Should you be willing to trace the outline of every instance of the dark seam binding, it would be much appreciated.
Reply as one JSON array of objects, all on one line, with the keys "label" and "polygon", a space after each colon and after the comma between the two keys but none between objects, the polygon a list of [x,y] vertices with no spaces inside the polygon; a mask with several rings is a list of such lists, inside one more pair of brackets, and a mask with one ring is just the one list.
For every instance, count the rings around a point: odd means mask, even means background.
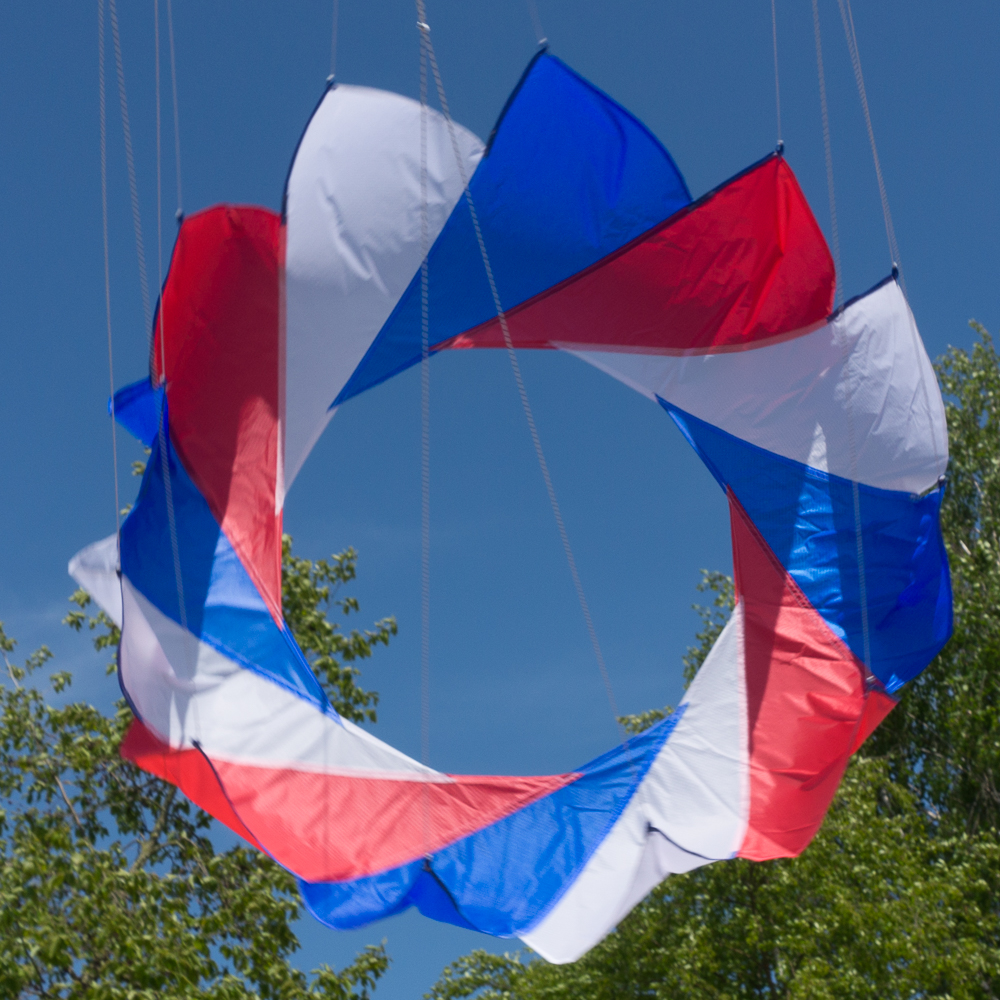
[{"label": "dark seam binding", "polygon": [[[775,152],[771,152],[703,195],[638,235],[627,243],[567,278],[504,311],[508,319],[530,306],[555,294],[628,252],[654,235],[670,227],[707,202],[724,189],[772,160],[780,158]],[[495,317],[454,336],[474,335],[478,330],[495,322]],[[443,350],[442,346],[455,338],[451,337],[432,346],[432,351]]]},{"label": "dark seam binding", "polygon": [[462,911],[450,890],[434,870],[431,863],[431,856],[424,857],[423,867],[423,871],[427,872],[446,895],[457,913],[470,927],[477,927]]},{"label": "dark seam binding", "polygon": [[548,46],[544,45],[535,54],[524,71],[515,87],[508,97],[489,135],[483,154],[484,159],[488,157],[499,129],[505,117],[536,64],[548,52]]},{"label": "dark seam binding", "polygon": [[854,296],[842,305],[833,311],[828,317],[828,322],[838,318],[845,310],[889,283],[894,281],[898,281],[898,270],[894,267],[892,273],[879,281],[867,290]]},{"label": "dark seam binding", "polygon": [[311,123],[328,93],[337,87],[334,79],[328,79],[321,95],[313,109],[296,143],[285,178],[282,194],[281,209],[280,213],[282,226],[287,222],[287,199],[290,176],[302,142]]}]

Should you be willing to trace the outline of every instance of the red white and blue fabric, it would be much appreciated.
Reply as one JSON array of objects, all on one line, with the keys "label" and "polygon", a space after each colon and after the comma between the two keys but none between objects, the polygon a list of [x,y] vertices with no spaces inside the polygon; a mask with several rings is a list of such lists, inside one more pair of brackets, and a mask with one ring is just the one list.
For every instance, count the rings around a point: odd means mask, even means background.
[{"label": "red white and blue fabric", "polygon": [[[764,859],[799,854],[818,830],[849,757],[892,707],[895,692],[929,663],[951,632],[951,594],[938,517],[948,444],[941,396],[906,300],[892,278],[833,314],[834,268],[824,240],[787,162],[772,155],[693,203],[670,155],[640,122],[549,54],[534,59],[485,147],[473,135],[401,96],[339,84],[326,92],[301,139],[287,182],[283,212],[224,205],[190,216],[181,227],[159,308],[151,376],[116,395],[117,417],[153,449],[137,501],[117,541],[111,537],[74,557],[70,572],[122,626],[119,679],[136,717],[122,750],[297,875],[310,911],[331,927],[353,928],[414,905],[432,917],[500,936],[518,936],[551,961],[572,961],[598,941],[664,876],[730,857]],[[336,714],[282,619],[281,520],[285,492],[338,405],[420,360],[421,114],[426,116],[430,342],[434,351],[504,345],[463,187],[467,177],[515,347],[565,350],[621,380],[666,409],[729,497],[737,599],[732,617],[674,714],[573,773],[538,777],[449,775],[424,767]]]}]

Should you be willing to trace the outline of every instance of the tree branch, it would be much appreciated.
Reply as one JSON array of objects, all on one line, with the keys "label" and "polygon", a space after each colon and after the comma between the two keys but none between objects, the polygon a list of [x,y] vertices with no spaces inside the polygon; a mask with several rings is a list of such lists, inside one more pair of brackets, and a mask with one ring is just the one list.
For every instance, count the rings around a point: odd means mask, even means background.
[{"label": "tree branch", "polygon": [[158,816],[148,838],[144,841],[134,862],[129,870],[133,872],[140,870],[150,858],[158,846],[158,840],[166,826],[169,810],[176,793],[176,786],[170,785],[165,793]]},{"label": "tree branch", "polygon": [[82,827],[81,821],[74,807],[58,774],[54,777],[64,800],[72,815],[77,826],[78,827]]},{"label": "tree branch", "polygon": [[21,686],[17,678],[14,673],[13,668],[7,655],[6,651],[4,651],[3,658],[9,675],[16,688],[19,689]]}]

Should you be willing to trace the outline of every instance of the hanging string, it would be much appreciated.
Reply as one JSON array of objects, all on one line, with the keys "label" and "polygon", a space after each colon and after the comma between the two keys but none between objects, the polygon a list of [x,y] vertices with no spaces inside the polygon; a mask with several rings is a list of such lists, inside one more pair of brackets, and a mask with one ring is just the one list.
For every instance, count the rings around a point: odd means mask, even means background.
[{"label": "hanging string", "polygon": [[783,148],[781,118],[778,50],[777,41],[776,18],[776,0],[771,0],[772,36],[776,107],[777,131],[777,144],[779,151]]},{"label": "hanging string", "polygon": [[98,72],[99,94],[100,150],[100,166],[104,277],[110,394],[112,452],[114,475],[116,534],[120,538],[121,509],[117,453],[115,403],[114,399],[115,387],[113,364],[113,346],[111,313],[107,181],[107,150],[104,0],[98,0]]},{"label": "hanging string", "polygon": [[526,0],[526,4],[539,47],[546,44],[547,40],[538,11],[536,0]]},{"label": "hanging string", "polygon": [[428,97],[426,32],[420,28],[420,91],[421,113],[420,138],[421,238],[421,546],[421,744],[422,762],[429,767],[430,760],[430,413],[429,348],[429,226],[428,203],[427,136]]},{"label": "hanging string", "polygon": [[328,80],[331,82],[335,79],[339,20],[339,0],[333,0],[332,19],[332,32],[331,43],[330,68]]},{"label": "hanging string", "polygon": [[[157,229],[157,285],[162,288],[163,274],[162,229],[162,131],[161,106],[160,36],[159,0],[154,0],[153,6],[154,14],[154,54],[156,151],[156,207]],[[161,295],[158,312],[161,340],[163,329],[163,304]]]},{"label": "hanging string", "polygon": [[123,128],[132,213],[140,278],[140,283],[145,325],[150,337],[152,337],[152,317],[138,194],[131,133],[116,5],[116,0],[110,0],[109,6],[116,65],[119,96]]},{"label": "hanging string", "polygon": [[166,0],[167,19],[171,76],[173,115],[176,189],[176,198],[177,202],[176,216],[179,223],[183,213],[181,167],[181,152],[179,130],[179,113],[174,35],[172,13],[172,0]]},{"label": "hanging string", "polygon": [[[165,500],[167,509],[180,623],[187,632],[186,605],[173,497],[165,416],[167,408],[167,383],[163,301],[161,295],[157,317],[160,334],[159,383],[165,390],[158,425],[159,460],[163,471]],[[155,27],[154,32],[156,52],[154,63],[156,107],[157,194],[157,235],[159,276],[162,280],[162,195],[160,79],[160,56],[158,0],[154,0]],[[142,236],[128,122],[123,70],[115,7],[116,0],[110,0],[123,119],[126,131],[126,144],[137,246],[142,247]],[[144,284],[144,303],[148,309],[148,291],[143,253],[141,271]],[[150,340],[150,356],[153,356],[154,333],[151,316],[146,316]],[[179,165],[179,144],[176,139],[177,131],[175,127],[175,153]],[[176,97],[176,74],[173,75],[173,89]],[[180,191],[180,177],[178,172],[178,194]],[[171,45],[172,67],[174,62]],[[172,21],[169,29],[172,37]]]},{"label": "hanging string", "polygon": [[[165,502],[167,510],[176,591],[178,600],[180,624],[185,631],[185,639],[187,635],[186,605],[182,571],[179,552],[179,543],[172,489],[172,478],[170,469],[166,422],[167,404],[167,387],[164,338],[161,331],[161,346],[160,383],[165,390],[158,423],[158,438],[159,456],[163,473]],[[193,703],[197,711],[197,699]]]},{"label": "hanging string", "polygon": [[[329,75],[326,82],[332,86],[335,79],[339,18],[339,0],[333,0]],[[332,839],[330,835],[330,794],[323,795],[324,862],[326,863]],[[324,772],[326,772],[329,760],[329,729],[324,729],[322,744],[322,759]],[[424,824],[426,830],[427,823],[425,819]],[[283,474],[279,472],[279,480]]]},{"label": "hanging string", "polygon": [[[863,660],[869,679],[871,674],[870,635],[865,556],[861,520],[856,433],[853,409],[854,389],[850,369],[850,351],[847,337],[841,334],[840,341],[844,376],[848,386],[846,409],[853,511],[862,623],[863,649]],[[835,301],[839,305],[843,300],[842,277],[830,131],[824,67],[823,63],[818,0],[812,0],[812,6],[823,136],[836,284]]]},{"label": "hanging string", "polygon": [[[850,0],[837,0],[847,41],[874,162],[888,243],[894,270],[904,295],[908,297],[904,275],[879,158],[866,94]],[[936,465],[940,467],[946,450],[938,441],[936,431],[932,428],[931,435]],[[921,387],[927,412],[931,412],[932,406],[926,381],[922,378]],[[911,323],[911,333],[916,351],[924,350],[915,326]]]},{"label": "hanging string", "polygon": [[434,79],[438,97],[448,129],[466,200],[498,319],[538,462],[590,640],[613,716],[617,722],[620,716],[610,679],[576,563],[544,453],[510,332],[507,317],[501,301],[473,199],[469,188],[465,165],[461,155],[455,130],[426,19],[424,0],[416,0],[419,28],[422,34]]},{"label": "hanging string", "polygon": [[838,220],[836,206],[827,96],[822,50],[818,0],[812,0],[812,5],[819,91],[820,99],[829,206],[831,222],[831,239],[835,270],[836,287],[835,292],[835,302],[839,307],[843,302],[843,284],[840,251]]},{"label": "hanging string", "polygon": [[849,0],[837,0],[849,50],[856,83],[864,117],[876,173],[888,243],[893,265],[898,271],[900,283],[905,295],[906,289],[901,262],[883,176],[877,150],[861,65],[852,13]]}]

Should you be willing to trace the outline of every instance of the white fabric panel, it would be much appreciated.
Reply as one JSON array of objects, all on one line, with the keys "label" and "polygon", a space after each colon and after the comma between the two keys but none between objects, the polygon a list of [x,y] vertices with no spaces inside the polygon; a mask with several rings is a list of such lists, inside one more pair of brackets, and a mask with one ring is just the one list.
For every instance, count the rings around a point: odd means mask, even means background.
[{"label": "white fabric panel", "polygon": [[749,807],[747,733],[743,646],[743,609],[738,605],[682,701],[685,711],[625,810],[573,883],[552,910],[521,939],[551,963],[573,962],[603,938],[645,895],[669,874],[686,872],[706,863],[733,857],[745,833]]},{"label": "white fabric panel", "polygon": [[125,577],[121,580],[125,620],[120,656],[123,685],[144,723],[175,749],[188,749],[198,743],[210,758],[266,767],[281,767],[363,777],[442,781],[452,780],[420,764],[347,721],[325,715],[313,705],[262,676],[235,663],[158,611]]},{"label": "white fabric panel", "polygon": [[911,312],[897,283],[893,280],[855,302],[830,323],[805,336],[742,351],[707,354],[657,355],[564,348],[650,397],[660,397],[699,418],[760,447],[821,470],[881,488],[916,493],[931,488],[947,467],[947,432],[943,404],[937,382]]},{"label": "white fabric panel", "polygon": [[718,860],[685,851],[654,830],[646,838],[641,861],[628,893],[623,899],[611,927],[615,926],[658,885],[671,874],[682,874]]},{"label": "white fabric panel", "polygon": [[[329,408],[355,369],[421,265],[420,104],[399,95],[369,88],[338,85],[327,93],[306,129],[293,163],[287,188],[286,279],[286,338],[284,402],[284,480],[286,491],[331,416]],[[432,244],[464,190],[445,118],[427,109],[428,245]],[[480,139],[459,126],[453,125],[468,180],[484,151]]]},{"label": "white fabric panel", "polygon": [[644,810],[645,800],[641,784],[630,802],[575,880],[545,917],[529,931],[519,935],[520,939],[549,962],[560,964],[574,961],[605,937],[616,923],[642,862],[649,826]]},{"label": "white fabric panel", "polygon": [[738,604],[682,700],[684,712],[643,782],[649,823],[680,848],[710,859],[731,858],[743,841],[749,810],[749,762],[744,657],[744,615],[742,602]]},{"label": "white fabric panel", "polygon": [[85,547],[70,560],[68,567],[69,575],[84,589],[88,592],[100,608],[120,627],[122,622],[122,603],[121,588],[117,572],[119,558],[117,533]]},{"label": "white fabric panel", "polygon": [[681,874],[716,860],[684,851],[651,828],[641,794],[637,794],[571,887],[541,922],[529,931],[520,935],[521,940],[549,962],[561,964],[575,961],[603,939],[651,890],[670,874]]}]

